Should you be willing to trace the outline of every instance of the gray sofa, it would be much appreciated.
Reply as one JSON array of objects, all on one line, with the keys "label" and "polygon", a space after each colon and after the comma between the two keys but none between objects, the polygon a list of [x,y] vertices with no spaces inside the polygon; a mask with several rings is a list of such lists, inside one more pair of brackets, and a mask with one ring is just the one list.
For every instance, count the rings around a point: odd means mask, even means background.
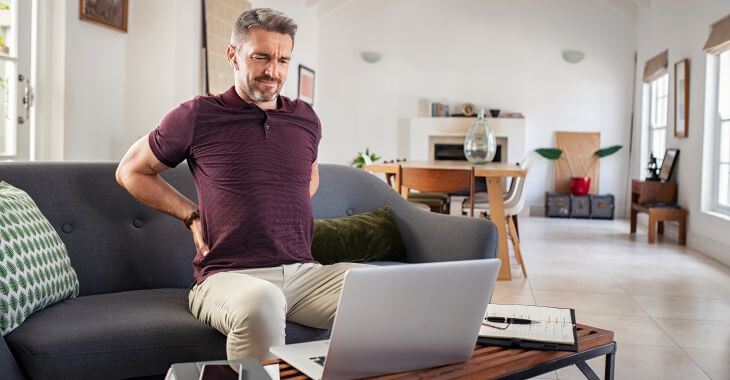
[{"label": "gray sofa", "polygon": [[[1,163],[0,179],[27,191],[56,229],[66,245],[80,282],[80,297],[62,301],[32,315],[18,328],[0,340],[0,376],[4,379],[99,379],[161,377],[172,363],[225,358],[225,336],[194,318],[188,311],[187,296],[192,280],[191,262],[194,250],[190,234],[179,221],[143,206],[115,182],[116,163]],[[407,250],[408,262],[426,262],[496,257],[496,230],[493,224],[480,220],[428,213],[413,207],[373,175],[344,166],[321,165],[321,185],[313,200],[315,218],[331,218],[354,214],[385,206],[392,208]],[[182,165],[163,173],[163,177],[192,200],[197,197],[187,166]],[[328,332],[288,323],[286,329],[288,343],[327,338]]]}]

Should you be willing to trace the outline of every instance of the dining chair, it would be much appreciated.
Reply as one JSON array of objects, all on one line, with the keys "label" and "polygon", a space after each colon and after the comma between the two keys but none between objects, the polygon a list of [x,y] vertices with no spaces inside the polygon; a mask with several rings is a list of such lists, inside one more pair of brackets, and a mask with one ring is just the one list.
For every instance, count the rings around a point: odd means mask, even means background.
[{"label": "dining chair", "polygon": [[449,193],[461,191],[469,188],[469,197],[471,200],[469,211],[470,216],[474,216],[474,168],[466,169],[430,168],[401,167],[401,195],[407,200],[411,194],[411,190],[416,190],[420,192],[432,192]]},{"label": "dining chair", "polygon": [[[534,160],[532,156],[528,156],[519,164],[525,172],[525,176],[513,178],[508,190],[504,195],[504,213],[506,220],[508,234],[513,245],[513,249],[518,262],[520,264],[523,275],[527,277],[526,268],[523,259],[521,249],[519,233],[517,229],[517,217],[524,209],[526,194],[524,190],[527,176],[530,168]],[[474,199],[473,206],[468,206],[478,212],[480,216],[485,216],[490,214],[490,209],[488,199],[486,193],[476,193]],[[463,205],[462,208],[466,212],[467,206]]]}]

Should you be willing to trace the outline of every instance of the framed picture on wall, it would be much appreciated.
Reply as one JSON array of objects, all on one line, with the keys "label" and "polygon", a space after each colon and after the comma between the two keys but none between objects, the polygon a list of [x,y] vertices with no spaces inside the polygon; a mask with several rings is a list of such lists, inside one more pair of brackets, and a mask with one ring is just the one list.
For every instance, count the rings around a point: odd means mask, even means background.
[{"label": "framed picture on wall", "polygon": [[80,0],[80,19],[98,23],[127,33],[128,0]]},{"label": "framed picture on wall", "polygon": [[688,116],[689,110],[689,59],[683,59],[675,64],[675,79],[674,83],[675,87],[675,115],[674,119],[675,127],[675,137],[688,137],[688,124],[689,120]]},{"label": "framed picture on wall", "polygon": [[314,91],[315,71],[305,66],[300,64],[298,74],[298,93],[297,97],[312,106],[314,105]]}]

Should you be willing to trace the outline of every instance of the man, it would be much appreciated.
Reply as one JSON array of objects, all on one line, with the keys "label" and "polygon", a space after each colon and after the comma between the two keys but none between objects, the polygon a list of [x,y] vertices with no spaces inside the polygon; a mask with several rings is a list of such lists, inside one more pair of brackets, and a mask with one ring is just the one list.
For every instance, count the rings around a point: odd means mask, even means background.
[{"label": "man", "polygon": [[[181,220],[191,230],[197,253],[193,261],[195,283],[189,294],[190,313],[227,336],[227,359],[252,356],[261,359],[270,358],[269,346],[284,344],[284,331],[286,320],[317,328],[331,328],[345,271],[356,264],[319,265],[311,256],[313,222],[311,199],[319,184],[317,155],[321,132],[320,122],[312,108],[304,102],[278,95],[286,79],[297,26],[288,16],[270,9],[253,9],[240,15],[233,30],[227,56],[234,73],[234,86],[218,96],[200,96],[182,104],[170,112],[156,129],[132,145],[120,163],[116,173],[117,181],[141,202]],[[172,188],[159,174],[187,159],[200,198],[198,206]]]}]

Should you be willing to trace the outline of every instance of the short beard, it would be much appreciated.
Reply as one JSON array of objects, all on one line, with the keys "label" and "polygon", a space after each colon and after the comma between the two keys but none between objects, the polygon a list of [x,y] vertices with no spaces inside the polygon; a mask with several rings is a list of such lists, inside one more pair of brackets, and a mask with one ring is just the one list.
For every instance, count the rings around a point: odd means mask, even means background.
[{"label": "short beard", "polygon": [[[255,86],[247,85],[244,91],[249,98],[256,102],[267,102],[275,100],[279,94],[283,86],[278,82],[278,86],[269,97],[266,97],[262,91],[255,89]],[[254,79],[255,84],[256,79]]]}]

